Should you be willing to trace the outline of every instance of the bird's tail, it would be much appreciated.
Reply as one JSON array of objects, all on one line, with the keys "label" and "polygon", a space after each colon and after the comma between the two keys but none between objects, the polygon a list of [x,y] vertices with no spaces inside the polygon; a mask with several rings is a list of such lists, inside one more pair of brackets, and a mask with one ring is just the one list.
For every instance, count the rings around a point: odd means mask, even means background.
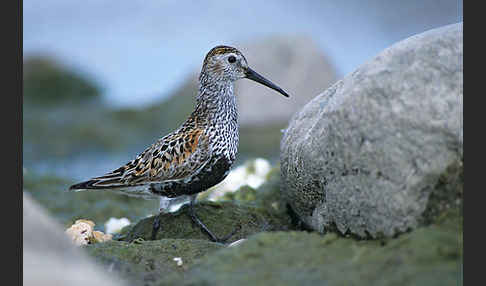
[{"label": "bird's tail", "polygon": [[152,193],[150,189],[148,184],[143,182],[134,182],[128,185],[124,177],[124,166],[114,171],[99,177],[92,178],[86,181],[75,184],[69,187],[69,191],[80,192],[78,191],[97,190],[101,190],[112,191],[130,196],[147,198],[158,197]]},{"label": "bird's tail", "polygon": [[98,186],[95,184],[99,181],[97,180],[92,180],[94,179],[82,182],[72,185],[69,187],[69,191],[81,191],[97,189],[105,189],[108,187],[106,186]]},{"label": "bird's tail", "polygon": [[[124,179],[124,174],[127,166],[123,166],[113,171],[101,176],[92,178],[86,181],[75,184],[69,187],[69,191],[74,191],[95,190],[110,189],[114,189],[122,187],[128,187],[131,185],[127,185]],[[130,186],[137,185],[134,184]]]},{"label": "bird's tail", "polygon": [[157,195],[152,193],[149,187],[149,185],[145,184],[126,185],[119,183],[115,183],[107,181],[102,179],[95,178],[87,181],[81,182],[73,185],[69,187],[69,191],[79,192],[80,191],[92,191],[96,190],[103,191],[112,191],[116,193],[130,196],[135,197],[140,197],[145,199],[149,199],[160,198]]},{"label": "bird's tail", "polygon": [[127,187],[127,185],[122,182],[121,178],[121,174],[115,174],[111,173],[100,177],[93,178],[89,180],[75,184],[69,187],[69,191],[80,191],[89,190],[114,189],[122,187]]}]

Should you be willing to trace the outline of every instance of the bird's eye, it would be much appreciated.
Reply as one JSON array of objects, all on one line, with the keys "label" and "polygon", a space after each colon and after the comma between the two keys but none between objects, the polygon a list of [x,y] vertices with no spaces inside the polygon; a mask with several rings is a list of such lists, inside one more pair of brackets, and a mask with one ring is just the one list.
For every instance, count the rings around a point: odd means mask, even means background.
[{"label": "bird's eye", "polygon": [[229,64],[230,63],[234,63],[236,61],[236,57],[234,56],[229,56],[228,59]]}]

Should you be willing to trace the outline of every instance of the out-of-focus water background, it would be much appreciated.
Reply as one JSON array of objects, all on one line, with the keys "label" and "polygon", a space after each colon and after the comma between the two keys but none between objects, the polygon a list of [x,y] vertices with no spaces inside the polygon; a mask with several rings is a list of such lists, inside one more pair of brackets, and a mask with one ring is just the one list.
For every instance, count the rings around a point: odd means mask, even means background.
[{"label": "out-of-focus water background", "polygon": [[[54,0],[24,0],[23,5],[23,54],[24,58],[23,147],[24,179],[39,175],[47,186],[55,181],[61,190],[72,182],[82,180],[110,171],[131,160],[146,147],[181,124],[192,110],[197,87],[196,79],[205,54],[215,45],[224,44],[236,46],[245,54],[250,66],[291,94],[290,100],[254,82],[243,80],[236,85],[240,112],[240,152],[238,164],[248,158],[263,157],[274,163],[278,161],[281,132],[293,114],[319,93],[395,42],[430,29],[462,21],[463,1],[448,0],[372,1],[216,1],[123,1],[101,0],[70,1]],[[26,184],[32,188],[40,184],[31,180]]]}]

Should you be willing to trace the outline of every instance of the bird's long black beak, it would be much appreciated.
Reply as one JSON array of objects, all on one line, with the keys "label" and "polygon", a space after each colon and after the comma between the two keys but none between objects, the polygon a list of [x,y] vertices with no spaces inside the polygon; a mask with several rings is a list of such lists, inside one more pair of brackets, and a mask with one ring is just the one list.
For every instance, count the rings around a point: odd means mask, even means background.
[{"label": "bird's long black beak", "polygon": [[246,78],[250,79],[266,86],[280,93],[286,97],[289,97],[289,95],[283,90],[279,87],[274,84],[250,68],[247,68],[246,73]]}]

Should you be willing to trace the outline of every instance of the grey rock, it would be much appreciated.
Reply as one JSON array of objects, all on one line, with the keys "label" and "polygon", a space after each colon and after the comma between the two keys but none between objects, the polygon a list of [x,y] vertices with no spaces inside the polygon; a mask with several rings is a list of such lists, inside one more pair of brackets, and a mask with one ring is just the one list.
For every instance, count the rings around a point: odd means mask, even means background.
[{"label": "grey rock", "polygon": [[292,118],[281,142],[281,156],[282,188],[287,201],[295,212],[306,225],[320,232],[333,230],[365,237],[391,236],[416,227],[427,220],[427,214],[433,214],[460,201],[463,183],[463,25],[458,23],[425,32],[406,39],[388,48],[316,97]]},{"label": "grey rock", "polygon": [[69,285],[73,286],[82,285],[126,285],[117,278],[106,274],[102,272],[101,267],[97,265],[86,256],[81,250],[76,248],[69,240],[59,224],[50,217],[45,210],[32,199],[29,194],[23,193],[23,281],[24,285]]}]

